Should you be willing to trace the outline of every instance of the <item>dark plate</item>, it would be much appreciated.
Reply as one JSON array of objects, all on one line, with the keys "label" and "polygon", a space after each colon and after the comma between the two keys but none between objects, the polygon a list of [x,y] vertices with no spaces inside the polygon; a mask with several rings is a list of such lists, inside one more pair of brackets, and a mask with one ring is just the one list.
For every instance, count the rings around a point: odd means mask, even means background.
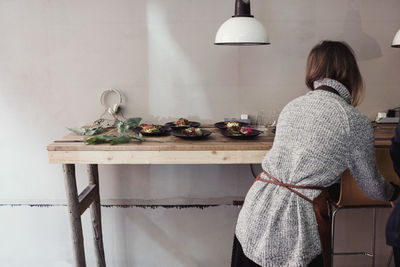
[{"label": "dark plate", "polygon": [[203,135],[201,136],[188,136],[184,134],[179,130],[175,130],[171,133],[175,136],[178,137],[185,139],[196,140],[202,139],[210,135],[211,133],[210,131],[202,129]]},{"label": "dark plate", "polygon": [[[214,124],[215,127],[221,129],[225,129],[227,128],[225,124],[225,122],[218,122]],[[242,126],[246,126],[250,124],[247,123],[239,122],[240,127]]]},{"label": "dark plate", "polygon": [[171,130],[171,128],[167,126],[166,127],[165,125],[161,127],[159,132],[153,133],[147,133],[142,131],[142,127],[139,127],[138,129],[141,134],[145,136],[164,136],[169,135],[169,134]]},{"label": "dark plate", "polygon": [[224,136],[236,139],[251,139],[256,137],[262,133],[262,132],[258,130],[252,129],[254,131],[249,135],[231,135],[231,134],[227,132],[227,130],[222,131],[222,133]]},{"label": "dark plate", "polygon": [[173,129],[182,129],[190,127],[196,127],[196,128],[200,126],[200,123],[199,122],[189,121],[189,125],[181,126],[179,126],[175,125],[175,122],[169,122],[165,124],[167,126],[172,128]]}]

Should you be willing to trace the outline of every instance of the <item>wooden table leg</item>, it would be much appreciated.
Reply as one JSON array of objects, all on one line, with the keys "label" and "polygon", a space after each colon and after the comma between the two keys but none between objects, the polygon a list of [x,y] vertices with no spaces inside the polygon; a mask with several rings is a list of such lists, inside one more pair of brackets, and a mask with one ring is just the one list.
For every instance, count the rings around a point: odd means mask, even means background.
[{"label": "wooden table leg", "polygon": [[91,164],[87,166],[87,171],[89,179],[89,186],[94,185],[96,189],[96,197],[92,204],[90,205],[90,209],[92,224],[94,240],[95,251],[96,257],[97,267],[104,267],[106,266],[105,262],[105,258],[103,244],[102,228],[101,219],[101,207],[100,202],[99,185],[98,164]]},{"label": "wooden table leg", "polygon": [[64,179],[70,219],[71,231],[73,246],[75,266],[78,267],[86,267],[83,236],[80,207],[77,190],[75,170],[75,164],[63,164]]}]

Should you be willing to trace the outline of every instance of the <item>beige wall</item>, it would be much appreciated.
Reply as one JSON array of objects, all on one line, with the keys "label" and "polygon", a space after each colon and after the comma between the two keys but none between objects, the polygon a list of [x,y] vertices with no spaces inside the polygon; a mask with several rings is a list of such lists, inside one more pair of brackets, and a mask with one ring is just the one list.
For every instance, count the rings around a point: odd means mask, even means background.
[{"label": "beige wall", "polygon": [[[110,87],[120,89],[124,95],[124,114],[128,116],[142,116],[146,122],[164,122],[183,116],[205,122],[213,122],[243,113],[254,115],[261,109],[270,114],[276,113],[289,101],[307,91],[304,84],[304,68],[307,55],[312,46],[322,39],[346,40],[352,45],[358,56],[367,91],[360,109],[372,119],[378,111],[400,105],[400,49],[390,49],[391,40],[400,26],[400,0],[380,1],[252,0],[253,14],[263,22],[270,34],[272,45],[260,47],[229,47],[213,46],[213,40],[217,29],[233,12],[233,0],[150,0],[146,1],[130,0],[87,0],[81,1],[29,0],[10,1],[2,0],[0,4],[0,120],[2,124],[0,156],[0,215],[6,222],[0,233],[7,240],[13,237],[16,241],[0,242],[0,262],[12,266],[70,266],[72,260],[65,206],[52,206],[65,203],[61,167],[48,164],[45,146],[51,141],[66,134],[66,126],[79,126],[95,120],[103,111],[98,101],[101,91]],[[104,231],[108,266],[223,266],[229,264],[230,244],[238,209],[230,205],[205,209],[167,210],[161,208],[153,210],[111,208],[104,211]],[[155,199],[162,203],[178,202],[183,204],[198,198],[205,202],[244,196],[251,182],[248,166],[100,166],[104,203],[134,204],[141,200]],[[346,234],[342,235],[342,248],[346,248],[347,227],[355,221],[349,216],[342,216],[340,227]],[[90,230],[86,228],[88,260],[93,261],[90,239]],[[32,204],[51,204],[47,209],[27,206],[17,207],[8,204]],[[382,237],[379,242],[382,263],[387,252]],[[78,169],[80,188],[85,184],[83,165]],[[349,266],[365,266],[365,260],[355,257]],[[381,213],[380,230],[384,227],[387,211]],[[368,218],[365,211],[359,217]],[[22,256],[15,252],[26,251]],[[156,257],[148,256],[150,250]]]}]

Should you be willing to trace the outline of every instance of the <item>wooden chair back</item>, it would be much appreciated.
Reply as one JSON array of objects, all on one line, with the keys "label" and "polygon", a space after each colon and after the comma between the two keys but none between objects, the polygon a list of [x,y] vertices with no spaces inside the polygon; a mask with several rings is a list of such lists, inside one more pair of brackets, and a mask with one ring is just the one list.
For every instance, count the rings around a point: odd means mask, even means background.
[{"label": "wooden chair back", "polygon": [[[339,200],[336,204],[340,207],[346,207],[353,206],[357,207],[378,206],[390,206],[389,202],[378,201],[368,198],[364,193],[358,186],[356,182],[348,170],[343,173],[341,181],[340,194]],[[393,182],[400,185],[400,180],[397,174],[394,170],[392,161],[390,155],[390,150],[387,148],[377,148],[376,151],[377,164],[380,171],[387,181]]]}]

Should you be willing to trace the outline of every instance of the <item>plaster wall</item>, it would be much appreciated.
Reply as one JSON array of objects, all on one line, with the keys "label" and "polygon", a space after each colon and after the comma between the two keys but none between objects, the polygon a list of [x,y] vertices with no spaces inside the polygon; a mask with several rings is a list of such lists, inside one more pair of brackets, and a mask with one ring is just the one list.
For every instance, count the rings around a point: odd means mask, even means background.
[{"label": "plaster wall", "polygon": [[[366,85],[365,99],[359,109],[373,119],[376,112],[398,106],[400,97],[399,82],[400,50],[390,48],[391,41],[400,24],[400,1],[346,0],[331,1],[301,0],[288,1],[270,0],[252,0],[253,14],[265,25],[270,35],[272,45],[259,47],[224,47],[212,45],[216,30],[233,12],[233,0],[150,0],[146,1],[68,0],[1,1],[0,5],[0,120],[2,124],[0,135],[0,214],[1,218],[0,266],[72,266],[72,254],[61,166],[48,164],[45,145],[67,133],[66,127],[76,127],[93,122],[103,111],[98,99],[103,89],[116,88],[123,92],[125,117],[140,116],[148,123],[162,123],[182,117],[209,123],[246,113],[254,116],[262,110],[273,118],[288,101],[307,92],[304,82],[305,62],[310,48],[322,39],[345,40],[355,49]],[[103,209],[103,226],[107,266],[229,266],[232,239],[238,207],[223,205],[201,209],[145,209],[136,207],[122,208],[115,206]],[[251,183],[251,174],[248,166],[235,165],[141,166],[100,166],[101,193],[105,204],[169,203],[223,203],[228,199],[244,197]],[[368,247],[369,211],[344,212],[339,220],[338,249],[349,250]],[[383,241],[384,224],[389,210],[378,211],[378,266],[384,266],[389,252]],[[89,219],[86,214],[83,221],[88,265],[94,266]],[[338,266],[365,266],[368,260],[361,257],[338,258]],[[84,166],[77,166],[79,189],[86,183]]]}]

